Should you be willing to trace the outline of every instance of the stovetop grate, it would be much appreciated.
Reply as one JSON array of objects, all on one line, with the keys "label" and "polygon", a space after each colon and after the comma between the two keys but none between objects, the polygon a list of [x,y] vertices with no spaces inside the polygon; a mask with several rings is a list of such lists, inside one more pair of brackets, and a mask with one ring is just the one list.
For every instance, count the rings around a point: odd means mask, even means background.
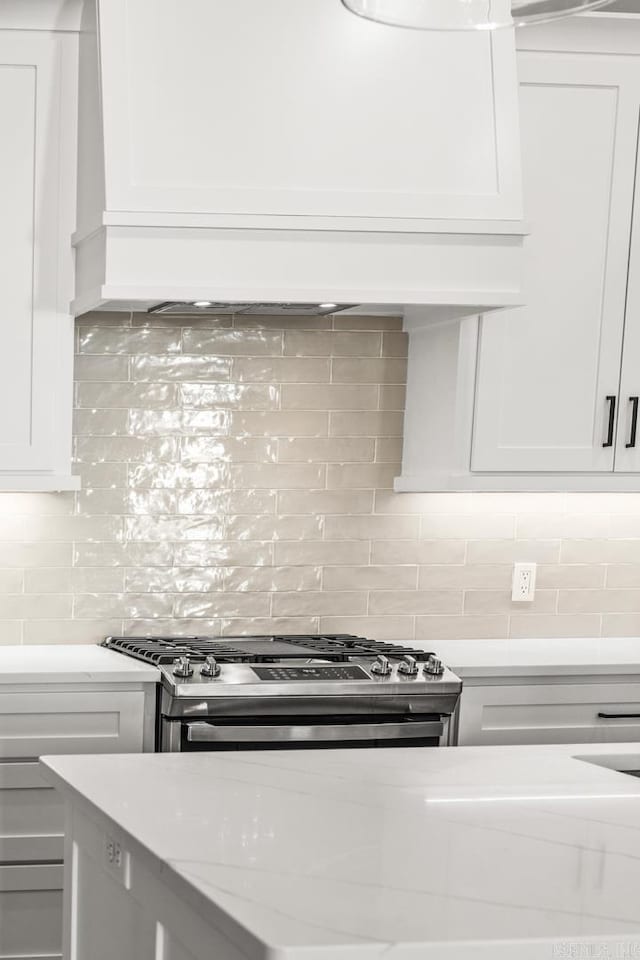
[{"label": "stovetop grate", "polygon": [[195,636],[175,637],[106,637],[103,645],[139,660],[157,665],[172,663],[176,657],[184,656],[195,662],[201,662],[209,655],[213,655],[218,662],[271,663],[285,659],[308,659],[312,657],[336,663],[344,663],[356,657],[373,658],[382,654],[394,660],[410,654],[419,662],[427,661],[431,653],[401,645],[344,634],[326,634],[322,635],[287,635],[230,637],[219,639]]}]

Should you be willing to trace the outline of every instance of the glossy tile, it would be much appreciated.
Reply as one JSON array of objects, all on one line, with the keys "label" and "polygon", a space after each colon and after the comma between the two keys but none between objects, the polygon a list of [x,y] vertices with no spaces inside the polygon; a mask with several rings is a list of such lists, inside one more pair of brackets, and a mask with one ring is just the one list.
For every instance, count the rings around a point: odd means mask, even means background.
[{"label": "glossy tile", "polygon": [[228,428],[228,417],[225,411],[184,411],[179,409],[169,410],[140,410],[134,409],[129,411],[128,415],[126,432],[134,436],[159,436],[182,435],[186,433],[205,433],[209,435],[225,435]]},{"label": "glossy tile", "polygon": [[130,368],[132,379],[138,381],[155,381],[159,382],[194,381],[205,382],[230,380],[231,363],[229,359],[213,356],[199,356],[177,355],[175,356],[136,356],[132,358]]},{"label": "glossy tile", "polygon": [[163,383],[129,383],[118,381],[113,382],[91,381],[78,383],[76,390],[77,403],[78,407],[103,408],[157,408],[170,409],[175,408],[178,403],[178,389],[175,384]]},{"label": "glossy tile", "polygon": [[325,411],[348,410],[375,410],[378,405],[378,387],[374,384],[341,384],[315,385],[304,383],[297,384],[283,384],[281,389],[282,409],[320,410]]},{"label": "glossy tile", "polygon": [[207,593],[223,589],[225,577],[225,567],[183,567],[179,566],[163,567],[147,567],[139,566],[127,568],[124,572],[124,591],[135,594],[146,593],[160,593],[164,594],[179,593]]},{"label": "glossy tile", "polygon": [[183,352],[187,354],[206,354],[218,356],[238,356],[242,357],[277,356],[282,354],[283,344],[283,335],[281,331],[273,330],[204,329],[199,326],[185,328],[182,335]]},{"label": "glossy tile", "polygon": [[378,333],[372,333],[366,332],[358,333],[327,331],[313,332],[292,330],[284,333],[284,354],[289,356],[302,357],[380,357],[382,348],[382,335]]},{"label": "glossy tile", "polygon": [[327,487],[331,489],[352,488],[391,489],[394,479],[398,472],[395,464],[390,465],[384,464],[329,464],[327,468]]},{"label": "glossy tile", "polygon": [[313,490],[281,490],[277,492],[278,512],[284,514],[344,514],[348,515],[361,514],[370,514],[372,511],[374,491],[370,490],[339,490],[335,491]]},{"label": "glossy tile", "polygon": [[102,381],[127,381],[129,377],[129,361],[128,356],[86,355],[79,355],[75,357],[74,371],[75,381]]},{"label": "glossy tile", "polygon": [[173,550],[176,565],[220,566],[272,565],[274,555],[274,544],[270,542],[248,541],[243,542],[222,540],[216,541],[181,543],[174,544]]},{"label": "glossy tile", "polygon": [[329,435],[334,436],[357,437],[365,436],[377,437],[402,437],[403,425],[403,411],[387,411],[381,410],[379,411],[334,411],[330,412]]},{"label": "glossy tile", "polygon": [[131,465],[128,472],[128,486],[134,489],[156,488],[186,490],[222,487],[230,487],[230,466],[225,463],[194,463],[190,464],[150,462],[138,465]]},{"label": "glossy tile", "polygon": [[389,591],[372,592],[369,597],[369,612],[373,615],[412,615],[435,614],[461,614],[463,610],[463,595],[461,590],[397,590]]},{"label": "glossy tile", "polygon": [[288,410],[284,411],[263,412],[241,411],[232,413],[229,428],[233,436],[240,437],[245,436],[298,437],[326,437],[328,433],[329,416],[326,412]]},{"label": "glossy tile", "polygon": [[322,568],[318,566],[302,566],[282,567],[264,566],[262,567],[229,567],[224,572],[224,580],[225,590],[236,592],[242,591],[261,592],[286,591],[314,591],[322,589]]},{"label": "glossy tile", "polygon": [[324,531],[324,520],[320,515],[310,516],[282,516],[278,515],[254,516],[244,514],[237,516],[227,516],[225,522],[225,538],[232,541],[253,540],[270,541],[287,540],[299,540],[307,542],[321,539]]},{"label": "glossy tile", "polygon": [[262,516],[275,513],[276,509],[277,495],[276,491],[268,490],[238,490],[195,489],[179,492],[177,496],[177,513],[182,514],[212,514],[220,516],[237,514]]},{"label": "glossy tile", "polygon": [[177,619],[187,618],[252,617],[262,617],[269,616],[271,609],[271,595],[267,594],[248,592],[241,592],[233,593],[227,591],[214,594],[210,597],[200,594],[190,594],[177,596],[175,600],[174,615]]},{"label": "glossy tile", "polygon": [[404,384],[406,380],[406,374],[407,364],[405,359],[384,357],[380,359],[342,358],[334,358],[331,365],[331,379],[333,383],[347,383]]},{"label": "glossy tile", "polygon": [[181,383],[180,388],[180,404],[186,408],[206,409],[225,408],[244,410],[255,410],[259,411],[276,409],[279,405],[280,393],[280,385],[268,384],[206,383]]},{"label": "glossy tile", "polygon": [[120,355],[175,354],[181,352],[181,339],[179,331],[168,327],[160,329],[141,328],[133,330],[129,325],[119,328],[115,326],[105,327],[98,324],[79,328],[78,354],[116,354]]},{"label": "glossy tile", "polygon": [[[79,494],[0,494],[0,623],[3,643],[95,642],[108,632],[205,632],[210,634],[334,630],[365,634],[378,639],[435,642],[442,638],[640,635],[640,494],[490,493],[394,494],[402,443],[407,338],[397,317],[154,317],[121,313],[82,316],[77,329],[74,457],[84,487]],[[520,560],[538,563],[536,599],[524,609],[510,600],[512,565]]]},{"label": "glossy tile", "polygon": [[302,383],[306,384],[328,382],[330,378],[330,365],[328,360],[315,358],[268,358],[243,357],[234,359],[233,364],[233,379],[239,381],[259,382]]},{"label": "glossy tile", "polygon": [[124,521],[124,532],[126,541],[146,541],[218,540],[223,539],[224,524],[221,519],[208,516],[200,517],[195,515],[186,517],[168,516],[127,517]]},{"label": "glossy tile", "polygon": [[180,444],[180,458],[183,464],[216,462],[221,461],[229,463],[276,463],[278,456],[277,442],[269,438],[248,438],[197,436],[199,437],[183,437]]},{"label": "glossy tile", "polygon": [[107,409],[83,408],[75,410],[73,422],[74,435],[80,437],[103,436],[124,436],[129,432],[128,427],[129,418],[126,409]]},{"label": "glossy tile", "polygon": [[281,463],[298,461],[336,463],[359,462],[371,463],[375,458],[375,443],[373,439],[365,438],[315,438],[311,439],[287,438],[281,438],[278,443],[278,459]]},{"label": "glossy tile", "polygon": [[357,591],[344,591],[332,593],[294,592],[279,591],[273,594],[273,615],[280,616],[364,615],[367,611],[367,597],[365,593]]}]

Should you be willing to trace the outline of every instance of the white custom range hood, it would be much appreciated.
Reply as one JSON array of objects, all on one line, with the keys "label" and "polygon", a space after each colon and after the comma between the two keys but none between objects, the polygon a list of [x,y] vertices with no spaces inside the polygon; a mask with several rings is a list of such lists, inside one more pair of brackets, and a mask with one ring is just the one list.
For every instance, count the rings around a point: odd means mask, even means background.
[{"label": "white custom range hood", "polygon": [[385,306],[429,304],[435,316],[457,316],[519,302],[522,220],[514,32],[427,33],[382,26],[354,16],[337,0],[85,0],[80,49],[79,167],[74,314],[94,309],[146,309],[168,302],[355,304]]}]

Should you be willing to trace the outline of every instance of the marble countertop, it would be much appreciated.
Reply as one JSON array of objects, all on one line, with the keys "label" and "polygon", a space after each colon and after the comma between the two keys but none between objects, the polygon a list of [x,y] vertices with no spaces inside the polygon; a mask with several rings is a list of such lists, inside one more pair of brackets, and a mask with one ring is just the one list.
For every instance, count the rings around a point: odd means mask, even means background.
[{"label": "marble countertop", "polygon": [[640,744],[420,749],[79,756],[45,758],[44,775],[92,817],[105,818],[122,833],[133,857],[138,856],[252,960],[524,960],[640,956],[640,780],[605,767],[640,768]]},{"label": "marble countertop", "polygon": [[413,643],[418,649],[433,650],[463,680],[487,677],[524,677],[640,674],[640,637],[628,638],[575,638],[488,640],[483,639],[422,642]]},{"label": "marble countertop", "polygon": [[0,685],[14,684],[61,683],[88,683],[99,682],[126,683],[157,682],[161,675],[156,668],[96,645],[65,644],[61,645],[16,645],[0,646]]}]

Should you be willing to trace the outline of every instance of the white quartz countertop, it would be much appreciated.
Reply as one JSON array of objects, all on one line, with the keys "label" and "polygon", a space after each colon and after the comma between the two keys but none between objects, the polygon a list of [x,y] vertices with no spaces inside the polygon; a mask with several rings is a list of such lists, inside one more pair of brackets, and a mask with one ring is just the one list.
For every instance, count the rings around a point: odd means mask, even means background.
[{"label": "white quartz countertop", "polygon": [[567,676],[640,674],[640,637],[628,638],[599,638],[483,640],[453,640],[410,643],[418,648],[433,651],[462,679],[489,677]]},{"label": "white quartz countertop", "polygon": [[603,758],[611,767],[640,768],[639,744],[280,752],[78,756],[45,758],[45,775],[92,818],[108,818],[108,829],[119,829],[133,857],[140,856],[175,891],[252,960],[373,960],[551,960],[563,957],[640,957],[640,780],[577,758]]},{"label": "white quartz countertop", "polygon": [[159,671],[154,667],[96,645],[65,644],[61,645],[0,646],[0,685],[12,684],[61,683],[84,683],[103,682],[124,683],[157,682],[160,678]]}]

